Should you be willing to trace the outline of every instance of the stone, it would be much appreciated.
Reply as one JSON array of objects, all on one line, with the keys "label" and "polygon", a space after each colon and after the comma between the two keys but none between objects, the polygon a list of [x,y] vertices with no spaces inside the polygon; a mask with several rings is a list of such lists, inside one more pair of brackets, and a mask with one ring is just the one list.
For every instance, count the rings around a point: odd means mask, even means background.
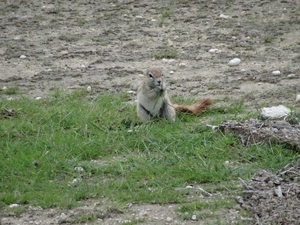
[{"label": "stone", "polygon": [[272,119],[281,118],[287,116],[291,113],[291,110],[288,108],[282,105],[278,105],[280,106],[266,107],[262,108],[261,111],[261,115],[263,119]]},{"label": "stone", "polygon": [[240,64],[241,60],[239,58],[235,58],[233,59],[228,62],[229,67],[230,66],[236,66]]},{"label": "stone", "polygon": [[282,73],[278,70],[274,71],[271,73],[276,76],[276,75],[280,75]]}]

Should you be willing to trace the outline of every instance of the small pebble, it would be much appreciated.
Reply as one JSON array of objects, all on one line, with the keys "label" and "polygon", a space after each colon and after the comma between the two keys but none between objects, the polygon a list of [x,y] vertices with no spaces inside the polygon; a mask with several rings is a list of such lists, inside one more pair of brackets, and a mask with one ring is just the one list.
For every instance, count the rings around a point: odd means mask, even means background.
[{"label": "small pebble", "polygon": [[282,73],[278,70],[274,71],[271,73],[274,75],[280,75]]},{"label": "small pebble", "polygon": [[239,58],[235,58],[233,59],[228,62],[229,67],[230,66],[236,66],[240,64],[241,60]]},{"label": "small pebble", "polygon": [[179,63],[179,67],[186,67],[188,65],[184,63]]},{"label": "small pebble", "polygon": [[2,89],[3,90],[7,90],[8,89],[5,85]]},{"label": "small pebble", "polygon": [[171,217],[167,217],[166,220],[167,222],[171,222],[172,220],[172,218]]},{"label": "small pebble", "polygon": [[263,119],[272,119],[281,118],[287,116],[291,113],[291,110],[288,108],[282,105],[278,105],[280,106],[266,107],[262,108],[261,111],[261,115]]},{"label": "small pebble", "polygon": [[196,215],[192,215],[191,219],[195,221],[196,219],[197,221],[197,216]]},{"label": "small pebble", "polygon": [[35,100],[40,100],[42,98],[40,97],[36,97]]},{"label": "small pebble", "polygon": [[155,19],[151,19],[151,22],[156,22],[156,20]]},{"label": "small pebble", "polygon": [[297,76],[294,74],[291,74],[287,75],[287,78],[295,78]]},{"label": "small pebble", "polygon": [[174,74],[174,71],[171,71],[168,73],[173,74]]},{"label": "small pebble", "polygon": [[136,15],[136,18],[141,19],[144,17],[138,15],[137,17]]},{"label": "small pebble", "polygon": [[91,92],[92,89],[91,86],[88,86],[86,90],[88,91],[86,92]]},{"label": "small pebble", "polygon": [[61,213],[60,218],[60,219],[64,220],[67,219],[67,215],[65,213]]},{"label": "small pebble", "polygon": [[78,179],[76,178],[74,179],[70,182],[69,183],[73,185],[81,181],[81,179]]},{"label": "small pebble", "polygon": [[214,48],[211,49],[207,52],[212,53],[218,53],[222,52],[218,49]]},{"label": "small pebble", "polygon": [[19,204],[11,204],[10,203],[9,208],[14,208],[19,206]]},{"label": "small pebble", "polygon": [[222,14],[221,13],[219,17],[222,18],[226,19],[230,17],[229,16]]},{"label": "small pebble", "polygon": [[75,166],[74,171],[80,172],[84,172],[84,168],[80,167],[76,167]]},{"label": "small pebble", "polygon": [[164,58],[162,60],[163,63],[167,63],[168,61],[168,59]]},{"label": "small pebble", "polygon": [[300,102],[300,94],[297,94],[296,98],[296,102]]},{"label": "small pebble", "polygon": [[168,40],[168,46],[173,46],[174,44],[172,43],[174,42],[169,39]]},{"label": "small pebble", "polygon": [[22,55],[21,54],[20,59],[23,59],[28,58],[24,55]]},{"label": "small pebble", "polygon": [[127,93],[132,94],[136,94],[136,91],[129,90],[128,92],[127,90]]},{"label": "small pebble", "polygon": [[173,64],[177,61],[174,59],[169,59],[168,62],[168,64]]}]

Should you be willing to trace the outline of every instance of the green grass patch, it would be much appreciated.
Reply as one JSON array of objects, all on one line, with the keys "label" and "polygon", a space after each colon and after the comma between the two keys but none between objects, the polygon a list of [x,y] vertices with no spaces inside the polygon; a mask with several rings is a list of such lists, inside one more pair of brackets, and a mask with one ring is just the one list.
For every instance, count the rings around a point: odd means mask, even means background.
[{"label": "green grass patch", "polygon": [[165,46],[163,49],[159,50],[155,50],[152,54],[152,58],[158,59],[162,59],[164,58],[169,59],[173,59],[178,57],[178,53],[177,49],[176,49],[172,47]]},{"label": "green grass patch", "polygon": [[0,94],[3,93],[1,94],[10,95],[15,95],[19,93],[19,88],[17,87],[10,87],[6,89],[2,89],[0,92]]},{"label": "green grass patch", "polygon": [[[47,99],[37,101],[26,98],[0,102],[0,109],[13,110],[13,114],[0,117],[1,121],[0,132],[0,207],[14,203],[37,206],[70,208],[76,206],[80,200],[95,198],[104,198],[121,205],[129,203],[156,203],[160,204],[177,203],[184,204],[180,209],[189,213],[209,207],[213,212],[222,207],[233,206],[232,199],[219,200],[215,198],[208,204],[187,198],[189,191],[183,188],[191,184],[198,184],[212,194],[223,193],[230,196],[238,191],[236,183],[239,177],[246,179],[259,169],[277,170],[295,158],[295,154],[278,146],[260,146],[242,147],[235,135],[225,135],[207,128],[203,122],[208,120],[215,124],[223,119],[239,118],[239,114],[249,115],[244,113],[243,101],[228,106],[226,111],[213,106],[200,116],[193,116],[183,113],[179,114],[176,123],[163,120],[143,124],[138,121],[135,114],[135,107],[126,103],[128,99],[127,94],[113,95],[102,95],[92,101],[87,100],[85,91],[78,91],[67,95],[57,91]],[[76,219],[85,222],[95,219],[95,215],[88,215]]]}]

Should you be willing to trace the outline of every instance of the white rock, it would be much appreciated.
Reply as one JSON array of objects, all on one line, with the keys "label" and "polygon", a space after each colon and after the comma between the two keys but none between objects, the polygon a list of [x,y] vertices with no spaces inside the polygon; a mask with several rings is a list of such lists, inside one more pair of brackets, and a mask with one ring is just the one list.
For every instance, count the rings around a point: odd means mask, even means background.
[{"label": "white rock", "polygon": [[172,64],[176,63],[176,60],[174,59],[169,59],[168,62],[168,64]]},{"label": "white rock", "polygon": [[67,219],[68,216],[64,213],[61,213],[60,217],[59,215],[60,219],[64,220]]},{"label": "white rock", "polygon": [[196,215],[192,215],[191,219],[195,221],[196,219],[197,221],[197,216]]},{"label": "white rock", "polygon": [[84,168],[77,166],[79,167],[75,167],[74,170],[75,171],[80,172],[84,172]]},{"label": "white rock", "polygon": [[239,58],[235,58],[233,59],[228,62],[229,67],[230,66],[236,66],[240,64],[241,60]]},{"label": "white rock", "polygon": [[192,189],[194,187],[190,185],[189,185],[184,188],[188,189]]},{"label": "white rock", "polygon": [[282,105],[278,105],[280,106],[266,107],[261,109],[261,115],[263,119],[272,119],[281,118],[287,116],[291,113],[291,110],[288,108]]},{"label": "white rock", "polygon": [[40,100],[42,98],[40,97],[36,97],[35,100]]},{"label": "white rock", "polygon": [[88,91],[86,92],[91,92],[92,90],[91,86],[88,86],[86,90]]},{"label": "white rock", "polygon": [[156,22],[156,20],[155,19],[151,19],[151,22]]},{"label": "white rock", "polygon": [[271,73],[274,75],[280,75],[282,73],[278,70],[274,71]]},{"label": "white rock", "polygon": [[73,180],[69,182],[69,184],[74,185],[75,185],[80,182],[81,182],[81,180],[79,177],[78,179],[76,178],[74,179]]},{"label": "white rock", "polygon": [[174,71],[171,71],[168,73],[173,74],[174,74]]},{"label": "white rock", "polygon": [[87,67],[83,64],[80,66],[83,68]]},{"label": "white rock", "polygon": [[127,93],[132,94],[136,94],[136,91],[129,90],[128,92],[127,90]]},{"label": "white rock", "polygon": [[220,14],[220,16],[218,17],[226,19],[230,17],[231,16],[223,15],[225,14]]},{"label": "white rock", "polygon": [[9,101],[14,100],[12,99],[14,98],[10,97],[6,99]]},{"label": "white rock", "polygon": [[22,55],[21,54],[20,59],[23,59],[28,58],[24,55]]},{"label": "white rock", "polygon": [[297,76],[294,74],[289,74],[288,73],[287,78],[295,78]]},{"label": "white rock", "polygon": [[184,63],[179,63],[179,67],[186,67],[188,65]]},{"label": "white rock", "polygon": [[144,17],[137,15],[136,18],[141,19]]},{"label": "white rock", "polygon": [[3,90],[7,90],[8,89],[5,85],[2,89]]},{"label": "white rock", "polygon": [[171,222],[172,220],[172,218],[171,217],[167,217],[166,220],[167,222]]},{"label": "white rock", "polygon": [[164,58],[162,60],[163,63],[167,63],[169,60]]},{"label": "white rock", "polygon": [[296,98],[296,102],[300,102],[300,94],[297,94]]},{"label": "white rock", "polygon": [[179,39],[179,36],[175,36],[174,39],[174,40]]},{"label": "white rock", "polygon": [[172,42],[169,38],[168,41],[168,46],[173,46],[174,45],[173,40]]},{"label": "white rock", "polygon": [[9,208],[14,208],[19,206],[19,204],[11,204],[10,203]]},{"label": "white rock", "polygon": [[214,48],[211,49],[207,52],[212,53],[218,53],[222,52],[218,49]]}]

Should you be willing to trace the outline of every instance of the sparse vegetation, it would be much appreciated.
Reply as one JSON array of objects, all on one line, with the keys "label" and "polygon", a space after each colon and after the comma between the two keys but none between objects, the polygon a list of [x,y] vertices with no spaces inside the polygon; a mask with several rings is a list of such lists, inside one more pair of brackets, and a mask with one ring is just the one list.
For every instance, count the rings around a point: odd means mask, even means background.
[{"label": "sparse vegetation", "polygon": [[15,86],[16,87],[9,87],[5,89],[1,89],[3,90],[0,92],[1,95],[1,93],[7,95],[15,95],[19,93],[19,88]]},{"label": "sparse vegetation", "polygon": [[263,42],[266,43],[272,43],[274,39],[274,36],[268,35],[267,35],[263,37]]},{"label": "sparse vegetation", "polygon": [[74,42],[80,39],[79,38],[77,35],[76,35],[68,33],[69,34],[63,34],[58,38],[61,40],[69,42]]},{"label": "sparse vegetation", "polygon": [[158,22],[159,26],[162,27],[164,25],[166,25],[166,19],[170,17],[171,13],[171,9],[167,7],[167,8],[164,9],[160,11],[161,16]]},{"label": "sparse vegetation", "polygon": [[177,49],[176,49],[172,47],[166,47],[168,46],[164,47],[165,48],[161,50],[157,50],[152,53],[152,58],[159,59],[164,59],[162,58],[170,59],[174,59],[178,57],[178,53]]}]

